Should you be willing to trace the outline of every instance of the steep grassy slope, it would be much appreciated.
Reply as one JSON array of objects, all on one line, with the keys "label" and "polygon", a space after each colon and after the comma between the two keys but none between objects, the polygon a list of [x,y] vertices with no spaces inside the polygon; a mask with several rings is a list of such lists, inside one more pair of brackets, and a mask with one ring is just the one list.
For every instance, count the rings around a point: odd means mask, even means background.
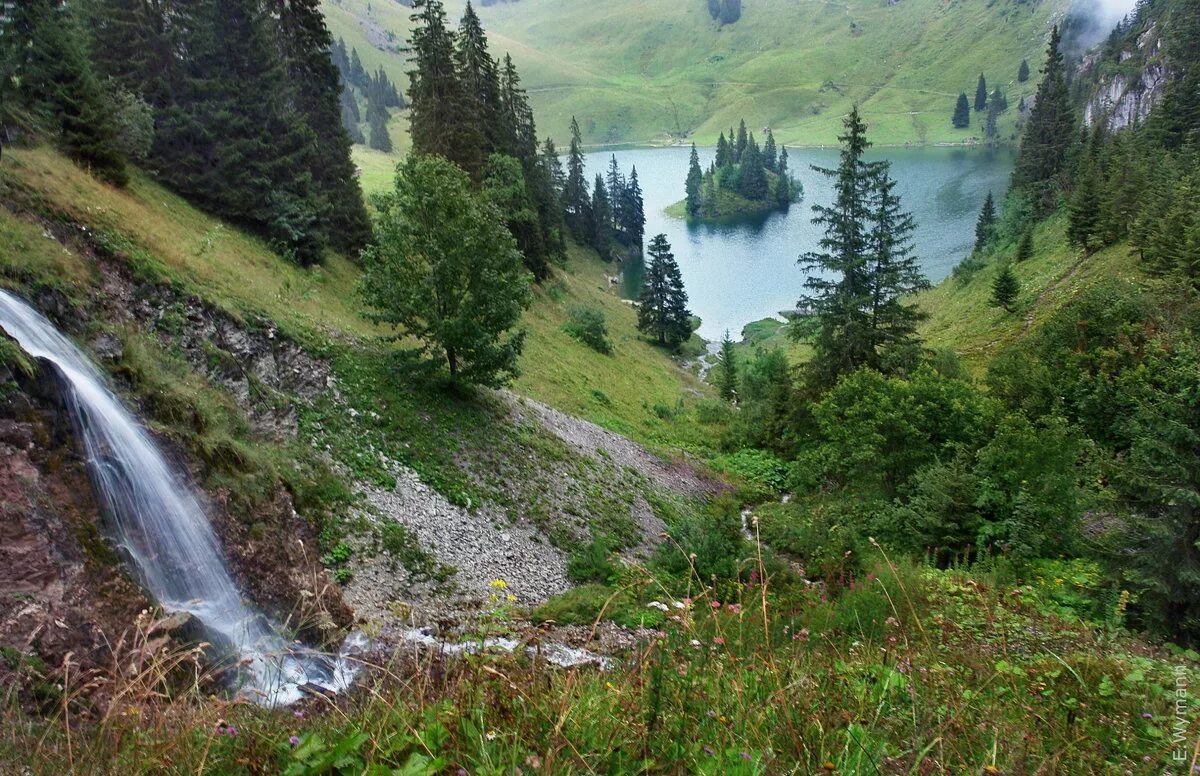
[{"label": "steep grassy slope", "polygon": [[[603,4],[581,0],[523,0],[479,9],[495,54],[511,53],[528,88],[542,132],[563,140],[571,115],[576,115],[588,143],[658,143],[687,133],[702,143],[714,143],[718,134],[744,117],[751,128],[771,125],[780,143],[833,144],[840,127],[840,117],[856,102],[870,118],[876,143],[959,142],[982,135],[982,114],[975,114],[972,128],[956,131],[949,122],[955,99],[960,90],[972,97],[979,72],[1006,92],[1011,106],[1000,125],[1003,137],[1012,134],[1019,97],[1033,93],[1036,78],[1019,85],[1015,77],[1020,59],[1027,58],[1036,72],[1049,26],[1067,5],[1061,0],[1025,3],[1014,0],[904,0],[895,4],[866,0],[839,2],[746,0],[740,21],[722,28],[712,21],[703,0],[612,0]],[[369,46],[385,29],[403,37],[409,10],[399,5],[361,0],[330,0],[324,4],[332,30],[358,48],[368,66],[382,65],[394,79],[405,70],[398,53]],[[456,20],[463,3],[450,2],[447,11]]]},{"label": "steep grassy slope", "polygon": [[1126,243],[1117,244],[1090,256],[1069,245],[1065,235],[1065,218],[1060,216],[1040,224],[1035,232],[1035,248],[1032,258],[1011,265],[1022,287],[1011,313],[991,305],[992,283],[1004,265],[1012,261],[1016,246],[1010,245],[997,249],[978,270],[947,278],[934,288],[918,296],[916,301],[930,316],[920,329],[927,346],[935,349],[956,351],[971,371],[981,372],[990,358],[1002,347],[1013,342],[1045,320],[1085,289],[1106,278],[1140,279],[1146,277]]},{"label": "steep grassy slope", "polygon": [[[342,257],[330,256],[324,267],[306,271],[281,260],[260,241],[202,213],[139,173],[125,191],[98,182],[61,156],[46,149],[18,149],[5,153],[0,182],[14,203],[26,199],[55,212],[58,219],[88,226],[100,243],[152,278],[165,278],[239,316],[260,316],[274,321],[291,335],[306,341],[360,342],[384,333],[362,318],[355,288],[359,269]],[[530,332],[518,392],[652,444],[694,446],[698,440],[686,419],[654,412],[654,404],[675,408],[702,396],[706,388],[665,353],[635,337],[636,313],[611,290],[605,276],[612,269],[589,251],[573,248],[568,266],[537,291],[535,303],[523,321]],[[0,266],[10,272],[41,272],[79,294],[93,281],[84,260],[64,253],[34,227],[0,206],[0,234],[7,240],[0,251]],[[595,306],[605,311],[616,347],[612,356],[596,354],[563,332],[569,306]],[[57,266],[50,270],[45,265],[52,258]]]}]

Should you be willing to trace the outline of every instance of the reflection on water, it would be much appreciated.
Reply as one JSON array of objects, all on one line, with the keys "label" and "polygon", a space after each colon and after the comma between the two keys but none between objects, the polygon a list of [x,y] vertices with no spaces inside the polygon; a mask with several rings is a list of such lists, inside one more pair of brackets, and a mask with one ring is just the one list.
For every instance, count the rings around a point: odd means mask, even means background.
[{"label": "reflection on water", "polygon": [[[736,334],[747,323],[793,308],[802,292],[804,276],[795,263],[800,253],[815,249],[821,234],[811,223],[812,203],[829,203],[833,191],[825,178],[812,171],[810,165],[829,167],[837,165],[837,149],[789,149],[789,164],[805,191],[804,199],[785,212],[760,213],[713,222],[691,223],[665,215],[664,208],[682,199],[689,149],[681,148],[619,150],[614,153],[626,174],[636,164],[646,203],[646,237],[665,232],[679,261],[694,312],[702,318],[701,334],[709,339],[719,338],[727,327]],[[918,257],[930,281],[936,282],[945,277],[953,266],[969,253],[974,239],[974,221],[989,189],[999,200],[1006,190],[1015,155],[1006,149],[927,148],[923,149],[878,149],[869,157],[889,160],[906,208],[913,212],[919,226],[915,238]],[[626,266],[621,290],[629,299],[636,296],[642,281],[642,266]],[[613,151],[588,155],[589,176],[606,168]],[[708,167],[715,149],[700,149],[702,166]]]}]

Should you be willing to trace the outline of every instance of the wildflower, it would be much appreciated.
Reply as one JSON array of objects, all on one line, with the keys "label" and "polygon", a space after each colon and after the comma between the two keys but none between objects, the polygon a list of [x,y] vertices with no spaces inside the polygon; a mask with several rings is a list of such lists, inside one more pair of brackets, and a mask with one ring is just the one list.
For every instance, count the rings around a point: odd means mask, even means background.
[{"label": "wildflower", "polygon": [[232,737],[239,735],[236,726],[227,724],[223,719],[218,719],[214,732],[218,735],[224,735]]},{"label": "wildflower", "polygon": [[740,751],[739,755],[742,760],[748,761],[752,758],[749,753],[745,751]]},{"label": "wildflower", "polygon": [[469,776],[468,772],[464,769],[463,768],[459,768],[456,772],[456,776]]},{"label": "wildflower", "polygon": [[302,710],[298,709],[293,711],[293,716],[298,719],[305,719],[306,713]]},{"label": "wildflower", "polygon": [[502,579],[498,578],[489,582],[488,586],[494,589],[500,590],[508,587],[507,583]]},{"label": "wildflower", "polygon": [[535,754],[531,754],[526,758],[525,763],[528,767],[536,769],[541,768],[542,762],[539,756]]},{"label": "wildflower", "polygon": [[711,609],[712,607],[715,611],[715,609],[719,609],[721,607],[721,603],[718,601],[714,600],[710,602]]},{"label": "wildflower", "polygon": [[707,745],[704,745],[702,748],[705,753],[710,756],[714,756],[715,753],[713,749]]},{"label": "wildflower", "polygon": [[485,738],[489,741],[495,740],[498,735],[496,731],[489,731],[485,733]]},{"label": "wildflower", "polygon": [[899,627],[899,621],[894,617],[890,616],[885,620],[885,625],[892,627]]},{"label": "wildflower", "polygon": [[714,644],[721,645],[725,645],[725,640],[723,636],[718,636],[713,639]]},{"label": "wildflower", "polygon": [[515,603],[518,597],[511,593],[506,596],[507,603]]},{"label": "wildflower", "polygon": [[710,718],[711,719],[715,719],[717,716],[717,712],[711,709],[706,712],[706,716]]},{"label": "wildflower", "polygon": [[807,641],[810,635],[809,631],[810,630],[806,627],[794,633],[792,637],[793,641]]},{"label": "wildflower", "polygon": [[824,771],[833,772],[836,767],[832,761],[826,761],[823,766]]},{"label": "wildflower", "polygon": [[668,611],[669,607],[665,604],[659,601],[655,600],[648,603],[647,608],[657,609],[661,611]]},{"label": "wildflower", "polygon": [[737,614],[741,612],[742,608],[741,604],[733,603],[726,606],[726,610],[732,614]]},{"label": "wildflower", "polygon": [[698,639],[692,639],[690,642],[691,646],[698,648],[702,645],[701,644]]},{"label": "wildflower", "polygon": [[687,608],[687,604],[682,601],[674,601],[673,604],[674,608],[681,610]]},{"label": "wildflower", "polygon": [[1147,712],[1143,712],[1140,716],[1144,719],[1152,719],[1153,715],[1151,713]]},{"label": "wildflower", "polygon": [[299,737],[295,735],[291,735],[288,740],[291,747],[295,747],[299,745],[301,741]]}]

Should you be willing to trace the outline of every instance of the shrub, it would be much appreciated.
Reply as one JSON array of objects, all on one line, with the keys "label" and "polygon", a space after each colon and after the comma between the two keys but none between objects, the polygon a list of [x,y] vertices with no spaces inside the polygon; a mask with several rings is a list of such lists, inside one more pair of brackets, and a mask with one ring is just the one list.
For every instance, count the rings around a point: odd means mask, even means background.
[{"label": "shrub", "polygon": [[576,583],[609,583],[616,575],[617,570],[611,559],[614,544],[607,536],[600,534],[574,552],[568,561],[567,570],[568,579]]},{"label": "shrub", "polygon": [[592,307],[576,307],[570,309],[568,313],[568,322],[564,327],[565,331],[577,340],[600,353],[608,355],[612,352],[612,344],[608,337],[606,321],[603,311]]}]

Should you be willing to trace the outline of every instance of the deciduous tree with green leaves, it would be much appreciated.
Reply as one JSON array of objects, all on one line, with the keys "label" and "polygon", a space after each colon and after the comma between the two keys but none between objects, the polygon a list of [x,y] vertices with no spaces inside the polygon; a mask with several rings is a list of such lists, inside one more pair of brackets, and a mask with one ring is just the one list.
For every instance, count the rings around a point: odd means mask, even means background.
[{"label": "deciduous tree with green leaves", "polygon": [[377,214],[374,242],[363,252],[364,274],[361,286],[370,319],[396,329],[395,339],[413,338],[418,344],[405,355],[431,369],[444,366],[453,382],[499,387],[518,375],[517,360],[523,346],[524,330],[513,331],[530,300],[530,279],[513,238],[494,205],[472,191],[470,180],[463,171],[442,157],[411,154],[397,170],[394,190],[375,199]]}]

